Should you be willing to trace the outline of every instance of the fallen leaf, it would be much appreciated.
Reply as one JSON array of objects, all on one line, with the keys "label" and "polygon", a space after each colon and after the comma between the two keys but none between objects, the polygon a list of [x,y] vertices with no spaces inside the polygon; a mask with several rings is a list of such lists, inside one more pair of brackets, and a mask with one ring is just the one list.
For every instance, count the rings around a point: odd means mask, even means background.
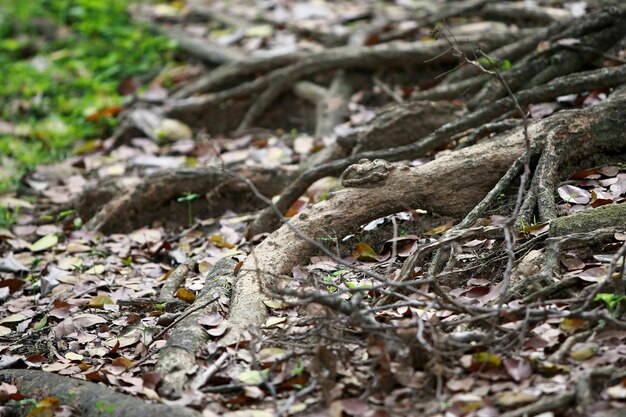
[{"label": "fallen leaf", "polygon": [[462,379],[451,379],[446,382],[446,387],[454,392],[464,391],[465,392],[469,391],[475,383],[475,378],[464,378]]},{"label": "fallen leaf", "polygon": [[5,288],[12,294],[16,292],[21,289],[24,285],[25,281],[16,278],[12,278],[10,279],[0,280],[0,288]]},{"label": "fallen leaf", "polygon": [[299,199],[294,202],[286,212],[283,217],[289,218],[293,217],[297,214],[304,210],[307,206],[307,202],[301,199]]},{"label": "fallen leaf", "polygon": [[211,313],[211,314],[201,317],[198,321],[199,324],[207,326],[214,327],[220,325],[224,320],[223,316],[221,314],[217,313]]},{"label": "fallen leaf", "polygon": [[249,371],[244,371],[240,373],[237,377],[238,380],[243,383],[249,385],[258,385],[262,383],[266,380],[270,370],[256,371],[258,370],[251,370]]},{"label": "fallen leaf", "polygon": [[100,295],[92,297],[88,304],[88,307],[97,308],[101,308],[106,304],[115,304],[111,297],[104,295]]},{"label": "fallen leaf", "polygon": [[60,408],[60,400],[55,397],[48,397],[39,401],[34,405],[26,416],[27,417],[52,417],[56,415],[55,411]]},{"label": "fallen leaf", "polygon": [[189,303],[193,303],[195,301],[196,297],[195,293],[185,288],[179,288],[176,292],[175,296],[180,299],[184,301]]},{"label": "fallen leaf", "polygon": [[226,248],[231,249],[235,247],[235,245],[230,243],[226,241],[222,235],[216,234],[211,236],[210,235],[209,241],[214,242],[217,247],[222,248]]},{"label": "fallen leaf", "polygon": [[534,402],[538,399],[537,395],[532,393],[523,391],[519,392],[510,391],[507,391],[496,394],[494,403],[498,406],[504,408],[517,408]]},{"label": "fallen leaf", "polygon": [[287,317],[272,317],[268,318],[264,326],[265,328],[269,328],[277,325],[281,323],[283,323],[287,321]]},{"label": "fallen leaf", "polygon": [[12,252],[10,252],[4,257],[0,258],[0,271],[17,273],[20,272],[27,272],[30,270],[17,260],[14,256]]},{"label": "fallen leaf", "polygon": [[164,118],[161,122],[159,126],[154,133],[157,140],[160,144],[179,141],[178,140],[188,139],[193,137],[193,132],[191,128],[183,122],[173,119]]},{"label": "fallen leaf", "polygon": [[588,359],[594,356],[596,351],[596,346],[592,344],[585,344],[575,348],[569,353],[569,357],[577,361],[583,361]]},{"label": "fallen leaf", "polygon": [[219,337],[223,335],[226,331],[228,327],[224,324],[217,327],[214,327],[207,330],[208,334],[214,337]]},{"label": "fallen leaf", "polygon": [[581,280],[589,282],[599,282],[604,280],[608,275],[608,271],[607,267],[594,267],[577,273],[575,276],[579,277]]},{"label": "fallen leaf", "polygon": [[69,352],[64,355],[64,357],[67,359],[71,361],[82,361],[84,358],[84,356],[76,353],[74,352]]},{"label": "fallen leaf", "polygon": [[80,315],[73,316],[72,319],[75,324],[81,327],[86,328],[98,324],[106,323],[107,321],[106,319],[97,315],[93,314],[78,314]]},{"label": "fallen leaf", "polygon": [[104,273],[105,271],[106,270],[104,265],[99,264],[97,265],[96,265],[84,272],[87,274],[94,275],[100,275]]},{"label": "fallen leaf", "polygon": [[451,227],[452,227],[453,223],[449,222],[447,223],[439,226],[432,229],[428,231],[424,232],[424,235],[429,237],[437,235],[442,234],[446,231]]},{"label": "fallen leaf", "polygon": [[361,261],[378,261],[378,255],[375,251],[369,244],[362,242],[357,243],[351,255]]},{"label": "fallen leaf", "polygon": [[27,319],[28,317],[23,314],[19,313],[18,313],[11,315],[4,318],[0,319],[0,323],[11,323],[20,322]]},{"label": "fallen leaf", "polygon": [[497,355],[488,352],[482,351],[484,352],[478,352],[472,355],[473,365],[478,365],[478,367],[485,365],[495,367],[500,367],[502,364],[502,359]]},{"label": "fallen leaf", "polygon": [[72,364],[68,362],[69,363],[59,362],[55,362],[57,363],[49,364],[44,364],[41,369],[46,372],[57,372],[61,370],[65,369],[71,366],[72,366]]},{"label": "fallen leaf", "polygon": [[606,392],[609,398],[610,398],[614,400],[626,400],[626,387],[623,382],[618,384],[607,388]]},{"label": "fallen leaf", "polygon": [[351,416],[361,415],[367,412],[370,408],[366,401],[356,398],[349,399],[345,399],[341,400],[343,412]]},{"label": "fallen leaf", "polygon": [[575,333],[579,330],[586,328],[588,326],[588,322],[586,320],[575,318],[566,318],[562,320],[560,325],[562,329],[571,334]]},{"label": "fallen leaf", "polygon": [[288,353],[286,350],[278,348],[264,348],[259,351],[256,359],[261,363],[270,363],[275,362],[282,359],[286,357]]},{"label": "fallen leaf", "polygon": [[564,201],[568,203],[585,204],[590,203],[591,195],[588,191],[578,187],[569,184],[559,187],[557,190],[560,196]]},{"label": "fallen leaf", "polygon": [[519,382],[527,379],[532,376],[532,367],[529,361],[525,359],[506,358],[503,362],[505,368],[508,374],[512,377],[514,381]]},{"label": "fallen leaf", "polygon": [[57,234],[48,234],[35,242],[28,247],[31,252],[38,252],[46,250],[51,248],[55,246],[59,241]]},{"label": "fallen leaf", "polygon": [[111,363],[112,366],[116,367],[120,367],[125,369],[129,369],[133,367],[134,364],[133,361],[125,357],[120,356],[120,357],[114,359]]}]

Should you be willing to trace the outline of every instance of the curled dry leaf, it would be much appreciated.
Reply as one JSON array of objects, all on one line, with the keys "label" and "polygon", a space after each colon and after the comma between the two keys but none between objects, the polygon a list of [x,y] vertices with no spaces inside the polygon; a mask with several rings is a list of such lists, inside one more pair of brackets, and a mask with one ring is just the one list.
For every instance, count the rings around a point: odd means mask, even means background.
[{"label": "curled dry leaf", "polygon": [[588,191],[578,187],[569,184],[559,187],[557,190],[559,195],[564,201],[568,203],[585,204],[590,203],[591,195]]},{"label": "curled dry leaf", "polygon": [[363,242],[359,242],[361,243],[357,243],[353,251],[352,250],[352,255],[356,258],[361,261],[378,261],[379,257],[375,250],[368,244]]},{"label": "curled dry leaf", "polygon": [[525,380],[532,376],[532,367],[529,361],[524,359],[507,358],[503,360],[503,364],[508,374],[517,382]]}]

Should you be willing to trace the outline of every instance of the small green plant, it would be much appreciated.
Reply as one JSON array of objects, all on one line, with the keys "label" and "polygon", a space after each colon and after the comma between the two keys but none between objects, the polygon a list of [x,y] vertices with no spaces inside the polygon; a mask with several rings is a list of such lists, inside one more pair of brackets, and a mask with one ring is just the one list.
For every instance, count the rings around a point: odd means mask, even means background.
[{"label": "small green plant", "polygon": [[495,68],[500,72],[506,72],[512,67],[512,63],[507,59],[503,60],[499,60],[492,58],[482,57],[477,60],[482,66],[488,68],[486,69],[491,69]]},{"label": "small green plant", "polygon": [[294,376],[300,376],[304,374],[305,369],[300,359],[299,358],[296,367],[292,370],[291,371],[291,375]]},{"label": "small green plant", "polygon": [[96,402],[96,411],[99,413],[108,413],[108,414],[112,413],[121,407],[121,405],[117,403],[112,404],[106,403],[100,400]]},{"label": "small green plant", "polygon": [[542,225],[538,221],[536,217],[537,216],[533,216],[533,220],[530,224],[526,224],[526,222],[522,219],[520,223],[521,231],[522,233],[527,234],[535,230]]},{"label": "small green plant", "polygon": [[19,213],[19,206],[14,209],[7,208],[9,207],[0,206],[0,228],[7,228],[13,226],[17,221],[17,217]]},{"label": "small green plant", "polygon": [[123,265],[128,267],[129,266],[133,263],[133,257],[131,256],[129,256],[125,258],[120,259]]},{"label": "small green plant", "polygon": [[105,258],[107,255],[106,253],[95,249],[92,249],[88,254],[89,257]]},{"label": "small green plant", "polygon": [[30,268],[31,271],[35,271],[36,270],[38,265],[45,259],[42,258],[35,258],[32,262]]},{"label": "small green plant", "polygon": [[57,215],[57,222],[62,220],[64,218],[71,215],[76,213],[76,211],[72,209],[68,210],[66,210],[61,212],[58,214]]},{"label": "small green plant", "polygon": [[328,291],[333,292],[337,291],[339,289],[335,286],[330,284],[334,283],[336,279],[349,272],[351,271],[347,269],[341,269],[323,277],[322,280],[325,283],[330,285],[326,286]]},{"label": "small green plant", "polygon": [[181,197],[177,198],[176,202],[181,203],[186,202],[188,206],[188,226],[191,226],[193,222],[193,218],[192,207],[191,202],[196,199],[199,198],[199,195],[195,193],[189,192],[185,192]]},{"label": "small green plant", "polygon": [[600,293],[595,296],[594,301],[601,301],[605,303],[610,313],[614,313],[621,302],[626,301],[626,296],[608,293]]},{"label": "small green plant", "polygon": [[152,332],[156,332],[159,328],[152,326],[132,326],[132,328],[139,330],[142,334],[142,343],[148,343],[147,337],[148,333]]}]

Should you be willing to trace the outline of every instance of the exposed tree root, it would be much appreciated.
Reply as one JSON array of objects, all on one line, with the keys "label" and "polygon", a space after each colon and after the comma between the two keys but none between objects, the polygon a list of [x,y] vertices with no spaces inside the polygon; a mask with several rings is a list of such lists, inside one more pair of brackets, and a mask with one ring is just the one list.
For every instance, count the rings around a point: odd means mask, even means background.
[{"label": "exposed tree root", "polygon": [[[168,103],[164,110],[167,116],[184,120],[197,112],[205,113],[208,106],[214,106],[232,99],[258,93],[263,93],[257,100],[263,103],[256,106],[254,112],[248,112],[238,128],[243,129],[249,126],[271,102],[283,92],[292,87],[295,82],[304,77],[321,72],[345,68],[375,68],[400,66],[419,66],[434,56],[443,54],[449,47],[446,41],[437,41],[428,44],[410,43],[384,44],[361,48],[345,47],[332,49],[312,55],[296,63],[274,71],[267,75],[239,86],[204,97],[190,98]],[[485,37],[471,37],[463,40],[459,47],[469,53],[476,43],[485,43],[487,51],[524,36],[522,32],[517,34],[508,34]],[[453,62],[457,58],[443,55],[441,64]]]},{"label": "exposed tree root", "polygon": [[[192,213],[209,217],[235,207],[240,210],[248,205],[251,210],[260,205],[246,193],[246,189],[235,182],[227,182],[230,178],[221,167],[214,166],[205,168],[185,169],[163,171],[148,177],[138,184],[119,193],[100,208],[98,212],[85,225],[91,230],[98,230],[105,233],[120,232],[128,232],[157,220],[172,224],[185,224],[188,220],[188,208],[175,201],[186,192],[206,195],[220,185],[220,194],[212,194],[215,198],[217,195],[228,196],[222,203],[209,204],[201,199],[192,202]],[[271,195],[281,190],[290,179],[292,174],[289,169],[274,169],[246,167],[239,172],[253,180],[261,190]],[[77,204],[83,202],[87,204],[85,208],[80,205],[74,206],[80,214],[92,212],[93,206],[91,199],[79,197]],[[210,208],[216,209],[217,213],[208,212]]]},{"label": "exposed tree root", "polygon": [[[155,368],[162,376],[162,382],[159,388],[159,393],[167,398],[180,397],[190,376],[189,371],[196,365],[196,355],[207,341],[209,336],[206,331],[198,322],[201,317],[214,312],[221,312],[220,302],[214,302],[190,314],[175,326],[168,339],[166,345],[159,351],[159,359]],[[225,258],[217,262],[207,276],[203,290],[193,305],[202,305],[213,300],[228,299],[235,268],[237,262],[231,258]]]},{"label": "exposed tree root", "polygon": [[[309,208],[272,234],[248,256],[235,283],[230,322],[231,332],[225,336],[224,343],[231,343],[241,338],[242,332],[249,325],[261,325],[265,319],[265,309],[261,295],[266,294],[277,276],[290,273],[292,267],[303,261],[313,248],[301,235],[314,239],[326,236],[343,236],[354,231],[358,226],[377,218],[410,208],[421,207],[437,213],[458,217],[466,214],[487,194],[524,150],[524,140],[521,130],[517,131],[459,151],[416,168],[394,167],[387,163],[365,162],[344,173],[343,184],[347,188],[332,195],[328,200]],[[551,140],[559,146],[559,158],[568,158],[572,164],[589,154],[615,151],[626,148],[626,142],[619,132],[619,127],[626,116],[623,106],[626,100],[621,99],[604,103],[588,109],[559,113],[550,118],[532,123],[529,127],[529,136],[536,142]]]},{"label": "exposed tree root", "polygon": [[[277,95],[293,86],[302,93],[306,88],[294,83],[300,78],[337,68],[392,66],[397,62],[407,65],[420,65],[428,58],[445,51],[447,40],[426,44],[386,44],[356,48],[352,45],[309,55],[304,60],[296,61],[300,56],[281,56],[271,60],[258,58],[234,62],[212,71],[192,88],[177,93],[176,97],[184,97],[197,92],[217,91],[206,97],[184,99],[170,102],[166,107],[165,114],[186,119],[196,112],[217,117],[225,111],[218,106],[236,97],[262,94],[253,104],[239,127],[245,127],[257,118]],[[431,150],[444,145],[468,129],[477,128],[512,109],[512,101],[506,97],[486,107],[482,104],[502,96],[504,92],[501,85],[491,83],[470,103],[470,107],[480,104],[481,108],[449,124],[444,110],[439,119],[430,114],[425,121],[415,117],[428,110],[413,102],[391,107],[357,133],[341,140],[339,144],[315,155],[302,166],[307,169],[282,195],[275,205],[284,213],[312,182],[324,176],[337,175],[349,165],[363,158],[383,158],[391,161],[418,157]],[[540,85],[557,76],[575,71],[594,54],[605,50],[623,38],[625,29],[621,22],[622,14],[613,8],[586,17],[577,25],[556,24],[510,45],[511,35],[506,35],[501,39],[492,35],[485,46],[492,48],[505,44],[493,54],[497,57],[517,57],[526,53],[539,41],[548,38],[552,43],[551,49],[542,53],[532,53],[503,76],[514,91],[521,87],[538,86],[518,92],[518,99],[522,105],[549,100],[561,95],[616,85],[624,81],[624,69],[607,69],[557,78],[545,86]],[[128,230],[161,217],[177,207],[170,202],[181,189],[155,193],[150,191],[163,188],[146,185],[139,187],[112,201],[89,222],[89,228],[106,231]],[[347,91],[339,75],[322,100],[320,94],[308,95],[318,104],[317,135],[328,133],[341,118],[342,111],[330,111],[329,103],[346,102]],[[552,206],[537,190],[548,189],[537,181],[550,181],[551,175],[538,175],[531,191],[531,196],[523,211],[524,216],[532,212],[536,201],[546,220],[554,217]],[[419,97],[451,97],[460,91],[483,83],[482,75],[465,80],[457,86],[442,83],[441,94],[434,94],[437,89],[418,93]],[[273,230],[280,224],[271,209],[265,209],[251,226],[250,235]],[[528,74],[539,74],[547,68],[554,69],[550,57],[557,53],[571,57],[579,64],[573,64],[563,58],[558,59],[564,70],[528,83]],[[582,42],[596,52],[563,50],[557,40],[565,36],[580,37]],[[259,71],[270,71],[267,75],[235,87],[228,88],[233,83]],[[168,208],[138,221],[138,216],[144,206]],[[265,194],[272,194],[284,184],[278,181],[275,187],[262,187]],[[470,39],[457,46],[461,51],[482,39]],[[217,179],[211,179],[201,191],[210,190]],[[137,123],[132,122],[124,129],[130,132]],[[232,104],[243,110],[244,106],[241,101]],[[232,116],[238,112],[230,107],[227,112]],[[386,151],[366,152],[394,146]],[[203,210],[197,201],[193,210]],[[541,165],[550,169],[550,160]],[[545,152],[542,159],[547,159],[550,152]],[[89,215],[93,208],[83,210]],[[477,2],[479,9],[485,3]],[[463,67],[460,72],[471,71]],[[154,198],[158,193],[161,202]]]},{"label": "exposed tree root", "polygon": [[[416,137],[424,137],[449,122],[463,115],[465,110],[463,106],[451,104],[444,101],[435,102],[425,101],[390,105],[380,111],[372,121],[356,129],[354,133],[338,139],[337,143],[326,148],[307,159],[301,166],[304,172],[316,169],[318,165],[345,158],[353,154],[358,154],[363,152],[380,150],[384,148],[402,146],[414,142]],[[251,230],[257,231],[252,226]],[[278,207],[282,207],[279,202]]]},{"label": "exposed tree root", "polygon": [[598,380],[618,381],[622,379],[626,376],[626,372],[622,369],[621,369],[610,366],[606,367],[586,370],[579,376],[576,388],[577,404],[582,415],[588,415],[589,408],[592,404],[594,400],[594,390],[597,386]]},{"label": "exposed tree root", "polygon": [[[382,109],[374,119],[296,167],[277,168],[238,167],[235,174],[223,166],[165,171],[129,184],[107,182],[87,191],[72,203],[83,217],[90,218],[87,228],[108,233],[129,231],[156,221],[175,226],[187,222],[188,206],[175,201],[186,192],[206,195],[207,200],[192,201],[192,212],[198,216],[216,216],[228,209],[253,210],[265,205],[264,197],[283,192],[278,201],[261,212],[250,228],[250,234],[273,232],[237,267],[233,258],[222,259],[210,270],[198,299],[155,339],[170,332],[155,367],[161,375],[160,396],[174,398],[201,387],[229,357],[230,351],[207,359],[209,367],[198,369],[196,357],[210,338],[198,320],[208,313],[224,313],[231,296],[227,334],[218,342],[229,347],[244,340],[267,320],[266,302],[276,293],[284,277],[316,251],[325,250],[319,241],[339,239],[375,219],[409,209],[420,208],[461,221],[440,240],[419,246],[394,279],[369,272],[383,297],[367,308],[357,290],[348,301],[330,293],[283,290],[281,294],[311,301],[348,316],[377,342],[380,337],[387,355],[409,350],[411,370],[435,364],[439,388],[448,352],[476,352],[477,347],[514,346],[526,330],[501,327],[502,300],[520,299],[527,305],[504,312],[524,318],[524,325],[549,318],[575,317],[596,324],[595,328],[569,337],[548,359],[563,362],[574,344],[588,339],[602,322],[624,329],[624,323],[603,312],[586,310],[600,290],[615,285],[610,279],[585,287],[580,295],[574,293],[575,279],[554,280],[563,251],[584,244],[604,242],[624,226],[626,204],[613,205],[558,218],[554,193],[559,180],[577,169],[625,152],[626,94],[615,92],[604,102],[585,109],[565,111],[529,123],[526,137],[513,111],[520,107],[549,101],[563,95],[611,88],[626,83],[626,65],[590,70],[599,59],[621,51],[626,41],[625,10],[607,8],[574,21],[558,22],[570,13],[522,4],[498,4],[484,0],[475,0],[417,17],[421,24],[464,12],[502,17],[514,11],[516,19],[552,26],[531,32],[499,33],[430,42],[403,42],[363,46],[371,33],[385,41],[415,34],[420,26],[384,31],[391,21],[374,19],[364,30],[337,37],[315,30],[312,36],[337,47],[320,52],[296,52],[269,58],[252,58],[170,32],[188,53],[208,64],[225,64],[179,89],[163,108],[132,109],[110,142],[112,148],[141,132],[154,139],[154,127],[145,117],[176,117],[198,128],[214,125],[215,132],[252,127],[280,96],[310,102],[315,108],[315,136],[332,136],[335,126],[347,119],[352,90],[348,70],[428,66],[433,56],[441,66],[457,63],[459,55],[444,53],[450,49],[474,57],[477,43],[498,60],[515,62],[497,83],[471,65],[460,68],[437,87],[415,93],[412,101],[406,103],[390,89],[384,91],[397,102]],[[550,232],[513,248],[512,242],[503,257],[500,247],[483,263],[498,264],[504,259],[522,258],[506,281],[496,310],[490,304],[465,304],[448,295],[442,286],[456,287],[466,271],[456,267],[452,245],[459,240],[481,238],[501,242],[502,227],[473,227],[502,193],[510,191],[530,155],[536,167],[521,209],[519,223],[536,217],[550,224]],[[97,415],[97,400],[122,405],[112,415],[196,416],[195,411],[144,403],[91,384],[39,372],[1,370],[0,379],[16,381],[21,392],[36,397],[77,391],[72,403],[84,415]],[[583,374],[575,391],[569,391],[505,413],[509,417],[556,411],[576,404],[585,415],[593,399],[592,378],[610,376],[609,369]],[[455,331],[467,323],[412,317],[415,328],[387,328],[372,318],[377,308],[388,308],[391,301],[399,306],[461,313],[480,330]],[[287,221],[282,215],[316,179],[342,173],[343,188]],[[176,267],[161,290],[159,301],[174,303],[176,290],[195,270],[201,254]],[[541,301],[556,293],[580,296],[571,311],[549,310]],[[416,158],[456,146],[456,150],[416,168],[390,163]],[[196,7],[194,13],[241,28],[250,24],[225,14]],[[413,285],[432,285],[435,290],[417,301],[403,295]],[[463,94],[476,94],[467,104],[429,100],[454,99]],[[418,265],[424,276],[415,279]],[[431,256],[430,269],[422,268]],[[581,45],[570,45],[573,38]]]},{"label": "exposed tree root", "polygon": [[[341,159],[320,165],[303,173],[298,179],[289,185],[275,204],[277,209],[281,212],[285,212],[298,197],[315,181],[326,176],[338,174],[349,165],[363,158],[381,158],[391,161],[416,158],[428,151],[444,146],[450,142],[452,136],[488,122],[514,108],[514,101],[507,97],[493,103],[442,126],[427,136],[415,142],[399,147],[377,151],[364,152]],[[570,93],[587,91],[609,85],[616,86],[626,82],[626,65],[612,68],[606,68],[560,77],[543,86],[521,91],[516,94],[517,101],[522,105],[542,102]],[[272,209],[265,209],[250,227],[252,233],[258,233],[275,229],[279,224]]]},{"label": "exposed tree root", "polygon": [[534,415],[566,408],[576,400],[576,394],[572,392],[566,392],[553,396],[544,398],[532,404],[501,414],[504,417],[522,417],[530,415]]},{"label": "exposed tree root", "polygon": [[77,412],[79,416],[93,416],[102,415],[104,406],[107,416],[115,417],[138,416],[142,415],[158,417],[198,417],[202,414],[189,408],[147,403],[140,399],[118,393],[104,386],[89,382],[41,371],[20,369],[2,369],[0,373],[0,379],[4,382],[16,385],[21,394],[31,398],[42,399],[48,397],[55,397],[61,400],[61,404],[73,407]]}]

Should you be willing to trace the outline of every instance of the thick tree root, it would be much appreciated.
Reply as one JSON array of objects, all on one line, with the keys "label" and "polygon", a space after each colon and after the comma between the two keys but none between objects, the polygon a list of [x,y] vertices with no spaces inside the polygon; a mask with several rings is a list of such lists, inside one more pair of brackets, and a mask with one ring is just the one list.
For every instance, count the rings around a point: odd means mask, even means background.
[{"label": "thick tree root", "polygon": [[[514,108],[515,104],[512,99],[507,97],[493,103],[442,126],[427,136],[412,143],[394,148],[377,151],[362,152],[345,158],[320,165],[305,172],[287,187],[275,205],[280,212],[284,213],[299,196],[303,194],[314,181],[329,175],[336,175],[348,166],[364,158],[380,158],[392,161],[416,158],[428,151],[444,146],[450,142],[452,137],[469,129],[478,127],[506,113]],[[538,103],[553,99],[565,94],[586,92],[598,88],[621,85],[626,82],[626,65],[617,67],[601,69],[579,73],[558,78],[545,85],[521,91],[516,94],[517,101],[523,106],[533,103]],[[272,209],[265,209],[251,225],[250,230],[254,234],[273,230],[280,224]]]},{"label": "thick tree root", "polygon": [[[248,256],[235,282],[229,322],[232,330],[223,338],[223,343],[233,343],[241,338],[244,330],[251,325],[262,325],[267,314],[263,302],[277,276],[290,274],[292,267],[304,261],[313,248],[310,239],[339,236],[354,232],[358,226],[380,217],[411,208],[420,207],[439,214],[459,217],[465,215],[487,194],[525,150],[524,139],[521,129],[512,132],[477,145],[463,149],[416,168],[394,167],[384,161],[366,162],[352,167],[343,174],[343,185],[347,188],[331,195],[329,199],[308,208],[273,233]],[[585,110],[561,112],[551,117],[529,124],[529,134],[534,142],[542,142],[552,137],[559,148],[559,155],[575,164],[592,153],[615,152],[626,148],[626,142],[619,128],[626,117],[623,99],[612,100]]]},{"label": "thick tree root", "polygon": [[[296,63],[274,71],[267,75],[239,86],[203,97],[197,97],[169,102],[165,109],[165,114],[169,117],[185,119],[194,113],[205,113],[210,106],[214,107],[235,98],[262,93],[258,100],[264,103],[270,103],[283,92],[290,88],[300,79],[321,72],[345,68],[376,68],[400,66],[419,66],[434,56],[443,54],[450,47],[446,41],[438,41],[427,44],[415,43],[382,44],[369,47],[354,48],[350,47],[335,48],[311,55]],[[484,43],[488,51],[525,36],[522,31],[516,34],[502,34],[486,37],[472,37],[465,39],[459,47],[470,54],[476,43]],[[253,113],[248,113],[240,125],[240,129],[245,128],[259,116],[256,109]],[[456,57],[443,55],[441,64],[456,62]],[[256,108],[264,109],[265,105]]]},{"label": "thick tree root", "polygon": [[[118,194],[104,205],[100,209],[86,224],[87,229],[101,231],[105,233],[129,232],[157,220],[173,225],[179,225],[188,223],[188,207],[175,201],[186,192],[204,195],[220,186],[220,197],[228,196],[219,202],[212,201],[208,203],[202,199],[192,201],[192,212],[200,216],[208,217],[221,213],[229,208],[236,208],[241,211],[258,208],[259,204],[246,191],[238,182],[230,181],[231,177],[219,166],[212,167],[163,171],[148,177],[140,183]],[[293,170],[246,167],[240,170],[241,175],[249,178],[265,193],[272,195],[280,191],[291,178]],[[93,206],[88,199],[80,198],[78,202],[85,201],[89,204],[85,210],[80,206],[75,207],[81,215],[91,213]],[[213,199],[218,196],[214,192]]]},{"label": "thick tree root", "polygon": [[76,415],[85,417],[102,415],[105,406],[107,416],[114,417],[140,416],[163,417],[198,417],[202,414],[189,408],[147,403],[140,399],[118,393],[101,385],[37,370],[13,369],[0,370],[0,381],[16,385],[20,393],[28,398],[42,399],[48,397],[57,397],[63,405],[71,406],[77,411]]},{"label": "thick tree root", "polygon": [[235,267],[237,262],[231,258],[225,258],[217,262],[207,276],[203,290],[193,305],[199,305],[210,303],[205,307],[191,313],[176,325],[170,335],[165,346],[159,351],[159,358],[155,369],[162,377],[162,382],[159,388],[159,394],[170,399],[180,397],[189,378],[189,372],[196,364],[196,355],[208,340],[209,336],[206,331],[197,321],[203,316],[215,312],[222,312],[218,299],[228,299],[230,288],[230,284],[233,280]]}]

